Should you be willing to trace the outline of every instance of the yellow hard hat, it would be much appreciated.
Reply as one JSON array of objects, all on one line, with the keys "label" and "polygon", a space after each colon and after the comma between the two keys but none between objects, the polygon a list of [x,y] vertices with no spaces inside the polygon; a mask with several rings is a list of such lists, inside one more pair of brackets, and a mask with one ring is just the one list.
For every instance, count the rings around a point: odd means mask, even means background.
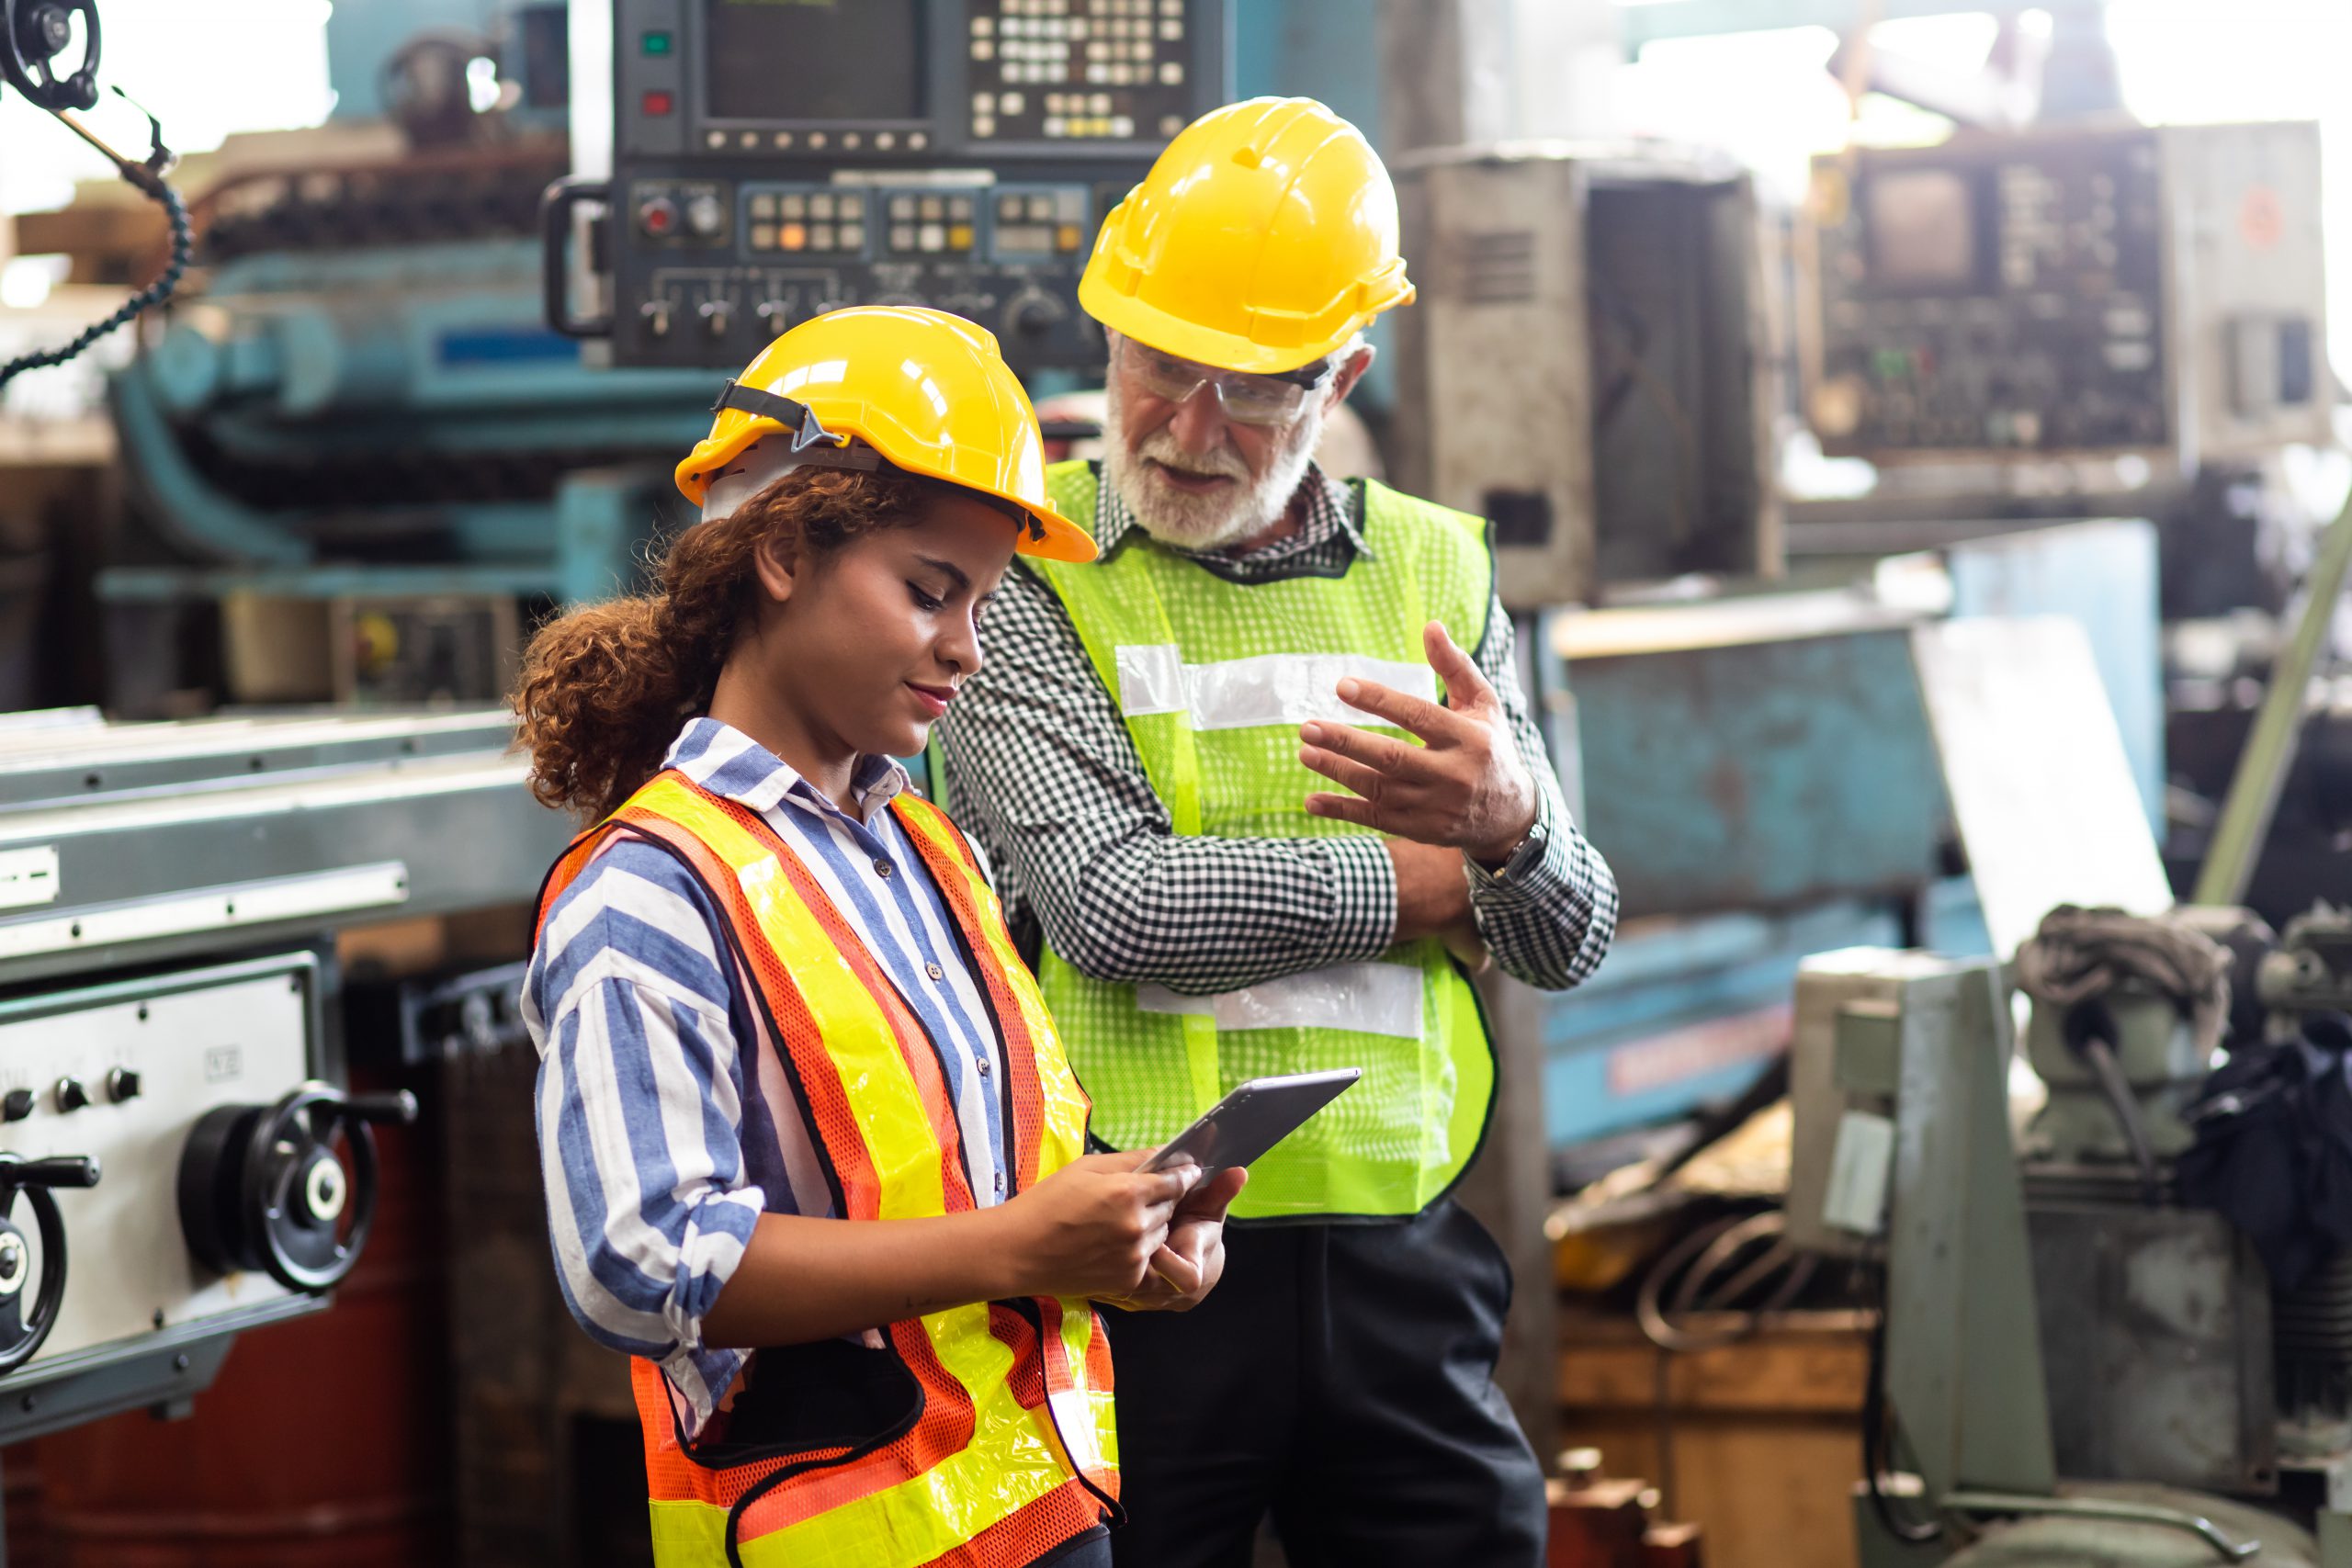
[{"label": "yellow hard hat", "polygon": [[1032,405],[989,331],[961,318],[925,308],[869,306],[842,309],[812,318],[778,337],[719,395],[710,433],[674,470],[678,489],[699,506],[728,465],[766,437],[788,437],[787,460],[799,464],[873,469],[883,464],[998,499],[1023,523],[1019,553],[1082,563],[1097,555],[1092,535],[1057,512],[1046,499],[1045,446]]},{"label": "yellow hard hat", "polygon": [[1264,97],[1214,109],[1175,136],[1146,177],[1107,217],[1078,289],[1080,306],[1104,325],[1165,353],[1232,370],[1264,374],[1295,370],[1331,353],[1383,310],[1409,302],[1415,294],[1398,250],[1399,218],[1394,186],[1378,156],[1358,129],[1314,99]]}]

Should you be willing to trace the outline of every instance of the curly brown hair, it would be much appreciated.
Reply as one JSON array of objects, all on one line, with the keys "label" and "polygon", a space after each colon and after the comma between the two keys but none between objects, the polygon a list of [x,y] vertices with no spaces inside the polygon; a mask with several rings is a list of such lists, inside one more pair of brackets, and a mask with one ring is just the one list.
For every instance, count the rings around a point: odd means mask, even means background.
[{"label": "curly brown hair", "polygon": [[756,589],[754,556],[767,539],[787,534],[821,556],[865,534],[913,522],[931,482],[891,468],[874,473],[831,468],[801,468],[781,478],[723,518],[694,524],[671,537],[653,569],[654,590],[573,611],[540,627],[526,648],[512,704],[519,717],[518,743],[530,756],[529,787],[539,800],[590,822],[603,819],[656,773],[684,721],[707,710],[722,669],[741,633],[749,630]]}]

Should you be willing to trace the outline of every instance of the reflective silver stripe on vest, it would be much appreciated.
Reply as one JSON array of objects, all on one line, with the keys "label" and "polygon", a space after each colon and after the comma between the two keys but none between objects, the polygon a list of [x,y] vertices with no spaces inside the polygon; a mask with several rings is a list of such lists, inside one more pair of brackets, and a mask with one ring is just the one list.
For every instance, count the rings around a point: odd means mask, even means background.
[{"label": "reflective silver stripe on vest", "polygon": [[1316,718],[1359,724],[1385,722],[1338,699],[1336,684],[1347,676],[1378,682],[1432,703],[1438,700],[1437,678],[1427,664],[1386,660],[1347,653],[1277,654],[1202,664],[1184,664],[1177,645],[1122,645],[1114,650],[1123,712],[1128,716],[1189,712],[1193,729],[1199,731],[1298,724]]},{"label": "reflective silver stripe on vest", "polygon": [[1221,1032],[1286,1028],[1341,1030],[1417,1040],[1424,1035],[1423,973],[1418,966],[1370,962],[1325,967],[1211,996],[1187,996],[1149,982],[1136,986],[1136,1005],[1146,1012],[1208,1015]]}]

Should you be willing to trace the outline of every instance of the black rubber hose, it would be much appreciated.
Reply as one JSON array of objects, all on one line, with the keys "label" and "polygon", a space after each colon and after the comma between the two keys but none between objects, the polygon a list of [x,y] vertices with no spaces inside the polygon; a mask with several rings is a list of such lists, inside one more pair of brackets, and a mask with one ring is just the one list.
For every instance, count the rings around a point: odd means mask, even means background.
[{"label": "black rubber hose", "polygon": [[94,324],[62,347],[28,354],[0,366],[0,388],[24,371],[62,365],[74,359],[103,337],[135,319],[139,314],[171,297],[192,258],[193,227],[185,203],[176,191],[158,179],[149,193],[165,208],[171,228],[172,244],[171,255],[161,276],[103,321]]}]

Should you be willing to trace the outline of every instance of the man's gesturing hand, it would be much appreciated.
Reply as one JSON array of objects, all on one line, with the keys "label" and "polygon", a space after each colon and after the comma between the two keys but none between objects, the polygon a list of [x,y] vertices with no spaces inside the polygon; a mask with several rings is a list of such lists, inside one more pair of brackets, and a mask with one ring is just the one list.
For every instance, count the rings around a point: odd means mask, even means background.
[{"label": "man's gesturing hand", "polygon": [[1337,690],[1341,700],[1420,738],[1420,746],[1344,724],[1318,720],[1302,726],[1302,764],[1354,792],[1353,795],[1317,793],[1306,799],[1309,813],[1360,823],[1397,837],[1458,849],[1490,867],[1503,863],[1532,829],[1538,811],[1537,790],[1511,737],[1503,705],[1491,686],[1439,623],[1430,622],[1423,633],[1429,662],[1443,682],[1453,706],[1442,706],[1369,681],[1341,680]]}]

